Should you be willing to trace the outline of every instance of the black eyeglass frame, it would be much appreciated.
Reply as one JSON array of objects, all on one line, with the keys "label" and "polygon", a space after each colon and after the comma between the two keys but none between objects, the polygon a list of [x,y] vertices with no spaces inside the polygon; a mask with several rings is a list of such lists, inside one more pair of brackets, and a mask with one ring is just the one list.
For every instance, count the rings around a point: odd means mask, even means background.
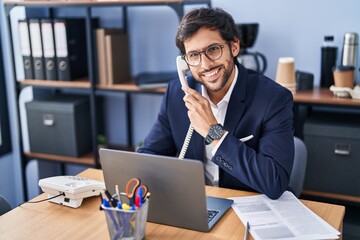
[{"label": "black eyeglass frame", "polygon": [[[193,65],[195,64],[190,64],[187,59],[187,54],[183,54],[181,57],[189,66],[196,67],[201,64],[202,58],[202,54],[203,54],[211,61],[215,61],[221,58],[223,54],[223,48],[231,42],[229,41],[225,42],[227,43],[221,44],[217,44],[211,45],[208,47],[203,51],[197,52],[197,51],[193,51],[192,53],[196,52],[198,53],[200,57],[199,57],[200,59],[198,63],[199,64]],[[206,53],[210,48],[211,48],[215,46],[219,46],[221,51],[221,53],[219,57],[215,59],[210,58]]]}]

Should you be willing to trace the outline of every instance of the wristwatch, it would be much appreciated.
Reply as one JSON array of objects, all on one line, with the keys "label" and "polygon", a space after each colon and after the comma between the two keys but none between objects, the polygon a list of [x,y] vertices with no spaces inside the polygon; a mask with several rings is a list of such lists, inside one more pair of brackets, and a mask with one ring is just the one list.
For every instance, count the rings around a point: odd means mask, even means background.
[{"label": "wristwatch", "polygon": [[213,141],[221,138],[225,132],[225,131],[222,125],[220,124],[214,124],[216,125],[211,125],[207,136],[205,138],[205,145],[208,145],[212,143]]}]

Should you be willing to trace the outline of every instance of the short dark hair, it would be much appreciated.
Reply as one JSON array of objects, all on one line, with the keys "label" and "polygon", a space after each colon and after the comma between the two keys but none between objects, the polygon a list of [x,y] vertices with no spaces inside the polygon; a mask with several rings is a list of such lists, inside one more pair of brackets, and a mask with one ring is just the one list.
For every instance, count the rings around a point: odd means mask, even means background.
[{"label": "short dark hair", "polygon": [[218,29],[222,37],[226,41],[232,41],[236,38],[240,39],[240,35],[233,18],[230,14],[223,10],[219,8],[199,8],[193,10],[184,16],[181,21],[179,25],[176,37],[176,46],[178,47],[182,54],[185,54],[184,42],[194,34],[201,28],[204,27],[215,30]]}]

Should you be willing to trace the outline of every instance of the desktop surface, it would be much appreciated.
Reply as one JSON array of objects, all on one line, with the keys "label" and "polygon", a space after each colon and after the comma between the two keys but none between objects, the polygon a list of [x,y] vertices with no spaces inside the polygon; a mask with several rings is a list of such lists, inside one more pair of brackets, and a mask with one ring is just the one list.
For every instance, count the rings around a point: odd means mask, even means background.
[{"label": "desktop surface", "polygon": [[[108,231],[104,213],[99,210],[100,202],[100,197],[85,198],[80,207],[76,209],[47,202],[38,203],[34,204],[26,203],[5,214],[0,217],[0,239],[54,239],[108,239]],[[245,227],[231,208],[214,227],[210,232],[206,233],[185,229],[170,226],[147,222],[146,229],[146,239],[242,239],[245,232]],[[343,219],[346,209],[342,206],[311,201],[300,200],[309,208],[335,228],[342,232]],[[206,195],[228,198],[226,197],[246,196],[255,195],[256,193],[206,186]],[[87,169],[78,176],[103,181],[102,171],[95,169]],[[39,200],[48,197],[44,193],[32,200]]]},{"label": "desktop surface", "polygon": [[296,104],[314,105],[329,106],[342,106],[359,107],[360,105],[360,99],[356,99],[339,97],[334,96],[333,92],[330,91],[329,88],[323,88],[315,87],[315,88],[311,90],[307,90],[297,91],[295,95],[293,97],[295,105]]}]

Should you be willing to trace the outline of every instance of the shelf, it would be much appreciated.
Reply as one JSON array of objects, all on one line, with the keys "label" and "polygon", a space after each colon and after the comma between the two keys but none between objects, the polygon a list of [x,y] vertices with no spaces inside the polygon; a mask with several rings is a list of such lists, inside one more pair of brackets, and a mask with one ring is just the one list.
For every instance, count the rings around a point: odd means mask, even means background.
[{"label": "shelf", "polygon": [[[86,89],[90,89],[91,85],[87,79],[75,81],[59,81],[39,80],[35,80],[28,79],[22,80],[17,82],[23,86],[45,87],[56,88],[73,88]],[[129,82],[125,83],[110,85],[96,85],[96,90],[117,91],[130,92],[153,93],[164,93],[166,89],[164,88],[143,88],[139,87],[133,82]]]},{"label": "shelf", "polygon": [[49,80],[35,80],[28,79],[19,81],[17,82],[21,84],[21,85],[28,86],[48,87],[65,88],[76,88],[89,89],[91,85],[90,81],[87,79],[83,79],[76,81],[59,81],[53,80],[55,81]]},{"label": "shelf", "polygon": [[126,83],[117,84],[111,85],[98,85],[97,84],[96,89],[101,90],[121,91],[128,92],[138,92],[147,93],[145,92],[152,93],[164,93],[166,89],[164,88],[141,88],[136,85],[135,82],[128,82]]},{"label": "shelf", "polygon": [[161,5],[174,3],[187,4],[209,4],[210,0],[152,0],[89,0],[70,0],[72,1],[52,0],[47,1],[39,0],[7,0],[3,2],[8,5],[13,4],[13,5],[30,6],[64,6],[69,5],[67,6],[86,5]]},{"label": "shelf", "polygon": [[[44,160],[62,162],[78,164],[95,166],[94,156],[94,152],[90,152],[80,157],[72,157],[60,155],[48,154],[42,153],[28,152],[24,152],[24,155],[29,159],[40,159]],[[107,148],[116,150],[131,151],[135,151],[134,147],[125,146],[121,145],[108,145],[103,148]]]},{"label": "shelf", "polygon": [[9,12],[12,8],[16,6],[35,7],[35,8],[40,7],[62,8],[65,7],[85,7],[92,6],[96,7],[119,6],[125,7],[130,6],[168,6],[172,8],[177,14],[180,19],[184,14],[183,5],[198,4],[205,4],[211,7],[211,1],[209,0],[153,0],[46,0],[5,0],[4,3],[6,12]]},{"label": "shelf", "polygon": [[58,155],[39,153],[30,152],[26,152],[24,153],[27,158],[42,159],[48,160],[51,161],[57,161],[69,163],[79,164],[86,165],[90,165],[94,166],[95,165],[94,156],[92,152],[90,152],[80,157],[71,157]]}]

